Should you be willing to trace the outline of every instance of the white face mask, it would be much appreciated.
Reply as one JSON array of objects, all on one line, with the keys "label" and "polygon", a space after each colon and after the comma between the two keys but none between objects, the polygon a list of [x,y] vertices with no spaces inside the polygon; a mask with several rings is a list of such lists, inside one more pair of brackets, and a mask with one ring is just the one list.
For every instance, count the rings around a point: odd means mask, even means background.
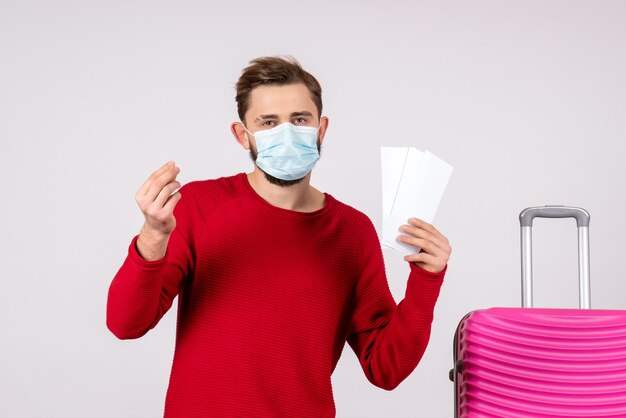
[{"label": "white face mask", "polygon": [[258,167],[268,174],[282,180],[296,180],[305,177],[312,169],[319,158],[319,153],[317,147],[317,139],[319,127],[297,126],[286,122],[270,129],[258,131],[253,134],[244,127],[247,132],[255,137],[257,150],[257,156],[256,163]]}]

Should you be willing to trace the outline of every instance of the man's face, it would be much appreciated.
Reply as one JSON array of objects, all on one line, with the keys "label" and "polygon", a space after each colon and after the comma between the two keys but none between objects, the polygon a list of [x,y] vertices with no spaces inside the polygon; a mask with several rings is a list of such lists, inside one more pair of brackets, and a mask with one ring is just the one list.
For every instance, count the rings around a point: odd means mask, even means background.
[{"label": "man's face", "polygon": [[[273,85],[255,87],[250,94],[250,106],[245,115],[245,124],[248,130],[254,134],[259,131],[270,129],[288,121],[297,126],[305,126],[318,127],[321,123],[315,104],[311,98],[308,88],[301,83],[277,86]],[[290,180],[279,179],[264,172],[266,178],[270,183],[282,186],[288,186],[302,181],[302,179]],[[254,136],[247,134],[251,158],[256,162],[257,150]],[[321,150],[321,142],[323,138],[323,132],[321,128],[318,140],[318,150]]]}]

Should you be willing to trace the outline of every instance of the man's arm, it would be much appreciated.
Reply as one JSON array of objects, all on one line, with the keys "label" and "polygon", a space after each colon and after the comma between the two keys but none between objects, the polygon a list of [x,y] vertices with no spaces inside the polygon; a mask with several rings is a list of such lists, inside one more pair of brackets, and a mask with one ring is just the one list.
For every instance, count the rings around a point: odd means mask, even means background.
[{"label": "man's arm", "polygon": [[393,389],[411,373],[422,358],[429,341],[434,308],[442,283],[451,249],[446,238],[427,223],[412,220],[408,229],[402,229],[411,235],[406,242],[413,245],[419,245],[422,249],[421,253],[407,256],[411,269],[404,298],[397,306],[389,290],[379,243],[372,225],[365,234],[364,248],[361,260],[363,266],[360,278],[355,290],[355,305],[348,340],[359,360],[364,372],[371,383],[387,390]]},{"label": "man's arm", "polygon": [[117,337],[123,339],[140,337],[155,325],[170,307],[174,298],[178,293],[182,280],[189,273],[191,256],[188,242],[184,236],[188,230],[184,225],[176,227],[175,212],[188,222],[188,210],[185,204],[177,206],[182,196],[180,192],[172,193],[181,186],[176,177],[180,170],[171,161],[153,173],[137,192],[136,200],[145,217],[145,223],[139,235],[133,239],[126,259],[110,285],[107,304],[107,326]]}]

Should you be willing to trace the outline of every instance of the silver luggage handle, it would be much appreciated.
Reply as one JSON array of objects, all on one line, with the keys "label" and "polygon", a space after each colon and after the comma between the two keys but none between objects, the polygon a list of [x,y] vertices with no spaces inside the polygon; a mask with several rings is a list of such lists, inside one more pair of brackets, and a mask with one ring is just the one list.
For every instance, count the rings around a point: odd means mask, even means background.
[{"label": "silver luggage handle", "polygon": [[576,219],[578,230],[578,260],[579,290],[579,307],[583,309],[590,309],[591,304],[590,287],[590,271],[589,228],[590,214],[582,208],[561,206],[545,206],[541,207],[531,207],[523,210],[519,216],[521,231],[522,282],[522,307],[527,308],[533,307],[532,275],[532,231],[533,221],[535,217],[548,218],[566,218],[571,217]]}]

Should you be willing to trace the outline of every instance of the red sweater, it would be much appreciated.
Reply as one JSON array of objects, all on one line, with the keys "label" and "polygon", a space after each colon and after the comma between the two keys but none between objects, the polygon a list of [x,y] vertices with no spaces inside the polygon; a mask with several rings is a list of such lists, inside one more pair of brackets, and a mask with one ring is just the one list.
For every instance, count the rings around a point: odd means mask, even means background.
[{"label": "red sweater", "polygon": [[429,339],[434,307],[445,272],[433,274],[411,264],[405,297],[397,306],[389,290],[380,245],[374,227],[367,216],[326,194],[325,207],[309,214],[274,207],[257,195],[243,173],[232,177],[188,183],[180,189],[182,198],[175,208],[177,226],[169,240],[166,257],[156,261],[145,261],[137,252],[134,237],[127,257],[110,285],[107,309],[107,326],[120,339],[139,338],[156,325],[178,295],[178,315],[175,352],[165,406],[165,417],[335,417],[335,408],[331,385],[331,375],[347,341],[355,352],[368,379],[381,388],[391,390],[411,373],[421,359]]}]

